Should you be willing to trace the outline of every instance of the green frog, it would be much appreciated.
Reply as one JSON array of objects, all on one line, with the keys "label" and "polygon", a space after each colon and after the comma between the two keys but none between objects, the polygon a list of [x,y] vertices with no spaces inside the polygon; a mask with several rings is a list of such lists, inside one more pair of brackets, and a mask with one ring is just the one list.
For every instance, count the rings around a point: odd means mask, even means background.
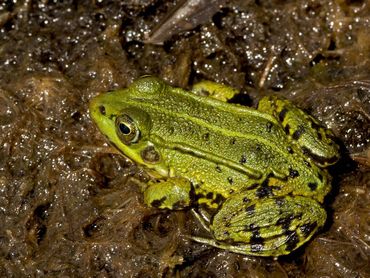
[{"label": "green frog", "polygon": [[154,178],[143,187],[144,202],[147,206],[172,210],[192,208],[200,221],[211,235],[207,237],[191,237],[195,241],[238,253],[257,256],[277,256],[288,254],[309,240],[326,222],[326,212],[322,205],[325,196],[331,190],[330,177],[326,168],[338,160],[338,147],[329,131],[320,126],[316,120],[287,100],[274,96],[267,96],[261,99],[256,109],[226,102],[239,91],[220,84],[206,81],[196,84],[191,92],[170,86],[158,78],[147,76],[134,81],[127,89],[108,92],[95,97],[90,104],[90,114],[99,129],[114,147],[135,162],[145,167]]}]

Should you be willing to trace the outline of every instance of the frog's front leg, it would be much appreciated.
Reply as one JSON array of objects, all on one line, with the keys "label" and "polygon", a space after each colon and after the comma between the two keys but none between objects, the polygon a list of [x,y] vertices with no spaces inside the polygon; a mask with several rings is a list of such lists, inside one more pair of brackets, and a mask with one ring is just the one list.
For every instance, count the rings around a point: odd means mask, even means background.
[{"label": "frog's front leg", "polygon": [[200,82],[193,85],[192,92],[198,95],[202,95],[211,97],[215,99],[220,100],[225,102],[232,98],[240,92],[237,89],[221,84],[211,81],[210,81],[205,80]]},{"label": "frog's front leg", "polygon": [[238,253],[257,256],[273,256],[275,257],[289,253],[308,241],[315,233],[318,229],[324,225],[326,218],[326,212],[317,201],[310,198],[299,196],[293,196],[277,197],[253,200],[240,193],[227,199],[220,210],[215,215],[210,226],[214,239],[210,239],[193,237],[193,240]]},{"label": "frog's front leg", "polygon": [[303,152],[311,156],[318,165],[323,166],[327,166],[336,162],[339,157],[339,146],[332,140],[333,136],[329,130],[325,129],[312,117],[286,99],[282,99],[275,96],[269,96],[261,99],[258,105],[258,110],[272,115],[280,122],[288,136],[302,148]]},{"label": "frog's front leg", "polygon": [[149,206],[164,209],[181,209],[185,208],[189,206],[191,201],[191,193],[194,189],[190,181],[184,178],[174,177],[169,177],[171,178],[162,179],[154,181],[150,181],[147,188],[144,191],[144,203]]}]

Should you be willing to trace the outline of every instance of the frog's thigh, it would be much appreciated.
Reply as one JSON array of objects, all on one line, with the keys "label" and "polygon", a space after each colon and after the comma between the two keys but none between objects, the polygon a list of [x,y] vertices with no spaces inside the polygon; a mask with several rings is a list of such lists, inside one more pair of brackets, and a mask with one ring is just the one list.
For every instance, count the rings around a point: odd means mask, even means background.
[{"label": "frog's thigh", "polygon": [[190,206],[190,194],[193,188],[191,183],[189,180],[182,178],[173,178],[169,178],[157,181],[153,181],[149,182],[147,187],[144,192],[144,202],[146,205],[163,209],[165,208],[170,209],[181,209]]},{"label": "frog's thigh", "polygon": [[214,82],[205,80],[200,82],[193,85],[192,92],[198,95],[205,95],[225,102],[235,96],[235,95],[239,93],[237,89],[221,84]]},{"label": "frog's thigh", "polygon": [[217,247],[240,253],[262,256],[277,256],[290,253],[310,239],[318,229],[324,225],[326,218],[326,212],[317,201],[306,197],[297,196],[291,197],[290,196],[251,200],[241,195],[236,195],[227,200],[214,218],[211,227],[216,241],[208,243]]},{"label": "frog's thigh", "polygon": [[281,99],[275,96],[269,96],[261,99],[258,106],[258,110],[273,115],[282,125],[287,134],[302,147],[303,151],[313,156],[317,163],[324,166],[335,163],[338,158],[338,147],[332,139],[333,136],[330,131],[323,128],[319,124],[315,119],[286,99]]}]

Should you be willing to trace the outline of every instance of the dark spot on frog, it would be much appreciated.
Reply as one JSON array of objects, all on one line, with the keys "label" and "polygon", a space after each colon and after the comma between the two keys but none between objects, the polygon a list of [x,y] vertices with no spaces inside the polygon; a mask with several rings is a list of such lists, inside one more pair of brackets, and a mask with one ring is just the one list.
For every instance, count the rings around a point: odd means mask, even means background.
[{"label": "dark spot on frog", "polygon": [[295,178],[299,176],[299,172],[298,171],[291,168],[289,170],[289,175],[291,178]]},{"label": "dark spot on frog", "polygon": [[232,185],[234,182],[232,177],[228,177],[227,179],[230,185]]},{"label": "dark spot on frog", "polygon": [[271,132],[273,124],[271,122],[267,122],[266,126],[266,130],[267,132]]},{"label": "dark spot on frog", "polygon": [[318,177],[321,182],[323,181],[323,175],[320,173],[318,173]]},{"label": "dark spot on frog", "polygon": [[202,193],[195,193],[194,196],[193,201],[194,199],[194,203],[195,202],[200,199],[205,198],[207,197]]},{"label": "dark spot on frog", "polygon": [[243,199],[244,204],[245,203],[247,203],[251,201],[249,198],[245,197]]},{"label": "dark spot on frog", "polygon": [[166,196],[162,197],[161,199],[152,201],[151,204],[152,207],[159,208],[167,198]]},{"label": "dark spot on frog", "polygon": [[270,174],[264,181],[261,185],[256,191],[256,193],[255,193],[258,198],[262,198],[270,196],[273,196],[273,190],[280,190],[280,187],[278,186],[269,186],[269,179],[271,176]]},{"label": "dark spot on frog", "polygon": [[206,198],[209,199],[213,199],[213,192],[209,192],[206,194]]},{"label": "dark spot on frog", "polygon": [[233,191],[235,190],[231,189],[229,190],[229,194],[231,194],[235,192]]},{"label": "dark spot on frog", "polygon": [[248,215],[250,215],[254,214],[255,210],[255,204],[251,205],[245,208],[245,212],[246,211]]},{"label": "dark spot on frog", "polygon": [[158,152],[157,152],[153,146],[149,146],[147,147],[141,151],[141,156],[143,159],[145,161],[149,163],[155,163],[159,161],[160,160],[160,156]]},{"label": "dark spot on frog", "polygon": [[318,184],[314,182],[310,182],[309,184],[308,182],[308,186],[311,190],[312,191],[316,190],[318,185],[316,185]]},{"label": "dark spot on frog", "polygon": [[250,239],[250,243],[253,244],[262,244],[263,246],[264,240],[261,236],[260,233],[260,228],[258,227],[254,227],[252,230],[252,235]]},{"label": "dark spot on frog", "polygon": [[230,235],[228,231],[224,231],[223,234],[225,236],[229,236]]},{"label": "dark spot on frog", "polygon": [[290,154],[293,154],[294,153],[293,149],[289,146],[288,145],[287,150]]},{"label": "dark spot on frog", "polygon": [[205,133],[205,135],[204,133],[202,137],[204,141],[209,141],[210,134],[208,133]]},{"label": "dark spot on frog", "polygon": [[232,138],[230,141],[230,144],[233,145],[236,143],[236,138]]},{"label": "dark spot on frog", "polygon": [[221,167],[218,165],[217,164],[215,168],[218,173],[221,173],[222,171]]},{"label": "dark spot on frog", "polygon": [[280,111],[280,112],[278,116],[280,122],[283,122],[285,118],[288,111],[288,109],[284,108]]},{"label": "dark spot on frog", "polygon": [[225,197],[224,197],[220,194],[218,193],[212,202],[212,204],[215,203],[213,204],[218,204],[222,203],[225,199]]},{"label": "dark spot on frog", "polygon": [[250,239],[251,249],[252,252],[258,252],[262,250],[264,245],[264,240],[261,236],[260,234],[259,227],[256,227],[252,230],[252,234]]},{"label": "dark spot on frog", "polygon": [[287,251],[291,251],[294,250],[299,242],[299,238],[296,232],[297,231],[288,231],[284,234],[287,236],[286,243],[286,249]]},{"label": "dark spot on frog", "polygon": [[286,124],[284,128],[284,130],[287,135],[290,134],[290,125],[288,124]]},{"label": "dark spot on frog", "polygon": [[99,111],[102,115],[106,115],[106,111],[105,107],[106,106],[100,105],[98,109],[99,109]]},{"label": "dark spot on frog", "polygon": [[309,162],[305,160],[304,163],[307,167],[311,168],[312,167],[310,163]]},{"label": "dark spot on frog", "polygon": [[263,186],[259,187],[256,191],[256,196],[259,198],[265,198],[263,197],[273,196],[272,189],[272,187],[268,186]]},{"label": "dark spot on frog", "polygon": [[316,221],[312,223],[308,223],[300,226],[299,228],[304,237],[307,238],[317,227],[317,223]]},{"label": "dark spot on frog", "polygon": [[247,161],[246,155],[244,154],[243,154],[240,159],[240,161],[239,159],[240,164],[245,164]]},{"label": "dark spot on frog", "polygon": [[252,231],[260,228],[254,223],[252,223],[247,226],[246,227],[245,231]]},{"label": "dark spot on frog", "polygon": [[256,183],[254,185],[253,183],[250,187],[246,188],[249,190],[253,190],[257,188],[257,186],[258,188],[260,184]]},{"label": "dark spot on frog", "polygon": [[298,126],[297,130],[294,130],[296,131],[292,134],[292,138],[295,140],[298,140],[305,131],[305,128],[302,126]]},{"label": "dark spot on frog", "polygon": [[292,214],[290,214],[285,217],[281,218],[278,219],[276,223],[277,226],[281,226],[284,231],[285,231],[289,230],[289,228],[293,219],[294,219],[294,215]]}]

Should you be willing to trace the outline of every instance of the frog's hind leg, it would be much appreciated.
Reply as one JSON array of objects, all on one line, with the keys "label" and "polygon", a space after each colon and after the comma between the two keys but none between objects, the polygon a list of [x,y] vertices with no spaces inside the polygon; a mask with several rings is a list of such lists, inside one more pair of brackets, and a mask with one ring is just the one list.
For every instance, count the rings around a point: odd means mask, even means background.
[{"label": "frog's hind leg", "polygon": [[191,200],[191,196],[194,190],[193,186],[190,181],[184,178],[172,177],[171,178],[163,179],[155,181],[149,181],[148,186],[144,191],[144,203],[149,206],[164,209],[182,209],[190,206]]},{"label": "frog's hind leg", "polygon": [[278,256],[287,254],[296,249],[310,239],[320,227],[324,225],[326,218],[326,212],[317,201],[310,198],[299,196],[295,196],[275,197],[262,199],[252,200],[241,195],[235,195],[226,201],[214,217],[210,228],[215,239],[209,239],[197,237],[191,238],[198,242],[208,244],[223,249],[229,250],[233,252],[257,256]]},{"label": "frog's hind leg", "polygon": [[311,156],[318,165],[323,166],[327,166],[335,163],[338,159],[338,145],[332,140],[333,136],[331,132],[322,127],[315,119],[289,101],[275,96],[268,96],[261,99],[258,106],[258,110],[272,115],[281,123],[286,133],[302,148],[303,152]]},{"label": "frog's hind leg", "polygon": [[193,85],[192,92],[198,95],[208,96],[218,100],[224,101],[225,102],[229,100],[239,93],[237,89],[221,84],[211,81],[210,81],[205,80],[200,82]]}]

